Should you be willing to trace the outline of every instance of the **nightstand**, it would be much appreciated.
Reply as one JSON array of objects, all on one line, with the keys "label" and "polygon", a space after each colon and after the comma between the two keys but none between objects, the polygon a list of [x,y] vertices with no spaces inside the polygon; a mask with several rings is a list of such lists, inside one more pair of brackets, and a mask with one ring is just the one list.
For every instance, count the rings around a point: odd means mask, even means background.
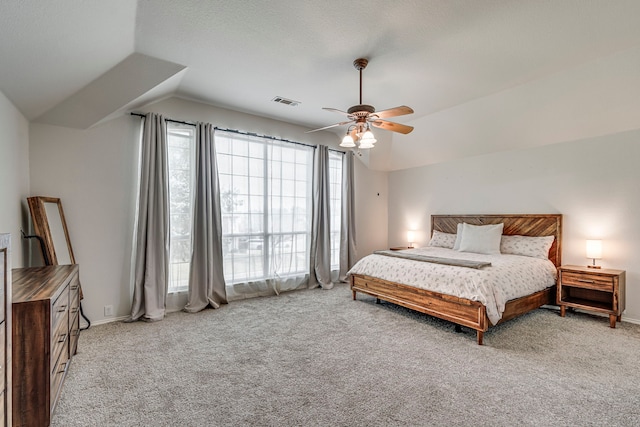
[{"label": "nightstand", "polygon": [[560,316],[565,317],[566,307],[570,307],[593,311],[609,315],[610,327],[615,329],[616,321],[621,321],[621,315],[625,308],[625,271],[610,269],[596,269],[579,266],[568,265],[559,267],[556,302],[560,307]]},{"label": "nightstand", "polygon": [[390,250],[395,251],[405,250],[410,249],[415,249],[412,247],[393,247],[389,248]]}]

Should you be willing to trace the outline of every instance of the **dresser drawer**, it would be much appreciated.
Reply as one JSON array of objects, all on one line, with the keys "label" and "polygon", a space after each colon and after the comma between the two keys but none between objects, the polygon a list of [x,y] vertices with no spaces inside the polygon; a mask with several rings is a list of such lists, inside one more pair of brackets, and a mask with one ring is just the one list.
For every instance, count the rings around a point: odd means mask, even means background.
[{"label": "dresser drawer", "polygon": [[66,351],[69,340],[69,331],[66,323],[61,323],[57,329],[52,333],[51,340],[51,367],[52,373],[55,368],[55,364],[59,359],[61,354],[63,353],[67,354],[69,352]]},{"label": "dresser drawer", "polygon": [[77,273],[70,282],[69,289],[70,298],[73,299],[74,295],[80,295],[80,286],[79,277]]},{"label": "dresser drawer", "polygon": [[69,329],[70,330],[69,335],[70,339],[69,352],[69,357],[75,356],[77,349],[77,345],[79,337],[80,332],[80,328],[79,321],[80,317],[79,312],[73,319]]},{"label": "dresser drawer", "polygon": [[50,413],[53,413],[55,404],[62,386],[62,383],[70,360],[66,352],[63,352],[58,362],[54,365],[55,367],[51,374],[50,387]]},{"label": "dresser drawer", "polygon": [[52,305],[51,322],[51,330],[57,330],[61,322],[68,324],[69,297],[69,288],[67,285],[58,298],[54,301]]},{"label": "dresser drawer", "polygon": [[80,302],[79,294],[76,290],[76,292],[71,291],[70,293],[70,297],[69,320],[70,327],[72,323],[74,318],[79,314],[79,310]]},{"label": "dresser drawer", "polygon": [[613,292],[614,277],[610,276],[604,276],[595,274],[579,273],[565,271],[561,271],[561,286],[574,286],[587,289],[591,289],[609,292]]}]

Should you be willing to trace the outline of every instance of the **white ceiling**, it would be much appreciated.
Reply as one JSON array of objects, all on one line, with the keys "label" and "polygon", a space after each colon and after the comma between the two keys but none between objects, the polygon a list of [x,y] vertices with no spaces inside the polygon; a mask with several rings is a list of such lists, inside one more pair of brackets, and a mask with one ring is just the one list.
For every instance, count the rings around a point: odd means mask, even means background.
[{"label": "white ceiling", "polygon": [[[342,120],[342,116],[320,109],[327,106],[344,110],[358,102],[358,73],[351,64],[356,57],[367,57],[370,62],[364,73],[363,102],[380,110],[402,105],[412,106],[416,114],[392,119],[402,123],[427,126],[429,116],[550,77],[640,45],[640,0],[573,0],[551,1],[527,0],[407,0],[321,1],[280,0],[262,1],[188,0],[84,0],[3,0],[0,4],[0,89],[28,119],[37,121],[95,81],[135,52],[186,67],[178,84],[165,85],[175,95],[316,129]],[[270,102],[276,95],[302,102],[297,108]],[[172,94],[156,91],[158,97]]]}]

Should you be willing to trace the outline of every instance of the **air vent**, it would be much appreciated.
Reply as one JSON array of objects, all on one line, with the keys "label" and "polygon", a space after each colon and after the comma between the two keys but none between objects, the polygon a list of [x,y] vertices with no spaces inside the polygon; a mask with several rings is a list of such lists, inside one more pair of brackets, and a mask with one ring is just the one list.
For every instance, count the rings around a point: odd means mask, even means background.
[{"label": "air vent", "polygon": [[299,105],[302,102],[296,101],[282,97],[276,96],[276,97],[272,99],[272,101],[278,103],[294,107]]}]

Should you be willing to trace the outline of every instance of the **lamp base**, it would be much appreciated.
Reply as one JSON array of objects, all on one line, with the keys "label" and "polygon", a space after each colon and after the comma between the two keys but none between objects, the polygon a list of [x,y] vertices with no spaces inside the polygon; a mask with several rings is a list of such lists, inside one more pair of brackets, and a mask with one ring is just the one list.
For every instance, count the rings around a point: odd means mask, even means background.
[{"label": "lamp base", "polygon": [[597,269],[601,269],[601,266],[597,265],[587,265],[588,268]]}]

